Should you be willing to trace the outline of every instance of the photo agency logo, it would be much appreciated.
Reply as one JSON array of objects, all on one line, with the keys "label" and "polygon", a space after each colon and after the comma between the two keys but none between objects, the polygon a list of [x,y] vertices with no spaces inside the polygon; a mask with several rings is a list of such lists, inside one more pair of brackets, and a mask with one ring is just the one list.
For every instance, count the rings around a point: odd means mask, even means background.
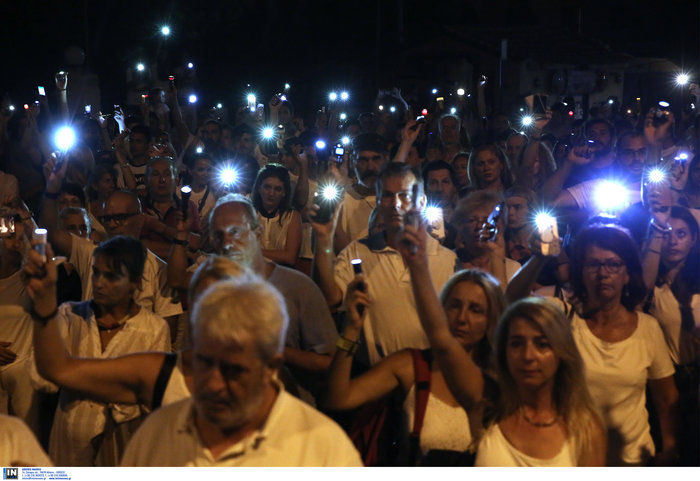
[{"label": "photo agency logo", "polygon": [[19,468],[3,468],[3,479],[12,479],[16,480],[19,479],[18,472],[19,474]]}]

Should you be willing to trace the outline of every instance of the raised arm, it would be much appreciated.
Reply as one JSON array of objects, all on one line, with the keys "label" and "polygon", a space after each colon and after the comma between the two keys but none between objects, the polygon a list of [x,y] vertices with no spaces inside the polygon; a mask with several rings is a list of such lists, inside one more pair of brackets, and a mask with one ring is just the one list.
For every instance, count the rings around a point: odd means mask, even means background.
[{"label": "raised arm", "polygon": [[410,270],[412,287],[420,320],[430,342],[431,348],[450,390],[463,408],[469,413],[473,413],[481,407],[484,391],[484,377],[480,368],[476,365],[471,356],[451,333],[446,315],[433,284],[430,274],[426,246],[427,233],[425,222],[417,230],[407,225],[399,249]]},{"label": "raised arm", "polygon": [[56,248],[57,252],[63,255],[70,256],[72,248],[72,236],[66,231],[58,229],[58,205],[57,201],[60,188],[66,173],[68,161],[63,161],[62,165],[56,170],[56,159],[52,156],[47,161],[44,172],[48,172],[45,191],[42,205],[40,210],[39,225],[47,229],[49,242]]},{"label": "raised arm", "polygon": [[402,132],[402,140],[398,150],[392,162],[406,162],[411,148],[421,131],[422,125],[413,119],[409,119],[406,124]]},{"label": "raised arm", "polygon": [[332,220],[325,224],[318,223],[313,221],[318,210],[318,206],[314,206],[309,212],[313,229],[315,234],[316,243],[314,253],[314,267],[316,280],[329,306],[333,307],[339,305],[343,299],[342,291],[336,283],[333,268],[334,255],[333,246],[334,231],[339,209],[337,208]]},{"label": "raised arm", "polygon": [[[65,348],[57,324],[56,284],[57,274],[55,261],[44,263],[37,251],[31,250],[24,268],[27,290],[33,302],[32,315],[34,319],[34,348],[38,374],[62,387],[82,392],[89,397],[102,402],[139,403],[150,406],[155,383],[166,353],[139,353],[111,359],[100,359],[78,358],[70,356]],[[51,258],[53,254],[50,245],[47,245],[47,257]]]},{"label": "raised arm", "polygon": [[[353,355],[345,349],[339,348],[335,353],[332,360],[323,405],[330,410],[343,410],[352,409],[387,395],[399,385],[404,387],[407,382],[409,387],[413,383],[411,357],[409,351],[400,351],[385,358],[361,376],[351,379],[351,370]],[[364,292],[357,287],[364,282],[364,276],[360,274],[353,279],[348,286],[346,297],[346,302],[348,309],[348,324],[342,336],[348,346],[356,345],[359,341],[367,307],[371,304],[371,300],[366,292],[366,284]],[[358,311],[358,307],[363,311],[362,316]]]},{"label": "raised arm", "polygon": [[661,253],[666,237],[666,233],[669,228],[668,223],[670,216],[670,206],[664,206],[650,210],[652,220],[649,225],[648,232],[641,251],[642,257],[642,265],[644,282],[647,289],[653,289],[655,285],[658,274]]}]

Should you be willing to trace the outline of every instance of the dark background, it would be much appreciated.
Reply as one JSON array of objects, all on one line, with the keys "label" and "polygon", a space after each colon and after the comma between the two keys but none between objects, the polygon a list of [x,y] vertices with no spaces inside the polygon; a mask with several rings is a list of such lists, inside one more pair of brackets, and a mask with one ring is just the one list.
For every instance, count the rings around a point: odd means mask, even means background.
[{"label": "dark background", "polygon": [[[195,63],[197,82],[206,89],[199,96],[208,101],[239,101],[248,82],[266,98],[290,81],[294,97],[319,106],[329,88],[349,88],[355,101],[369,102],[378,88],[401,84],[406,69],[396,69],[401,52],[436,39],[447,29],[464,31],[472,35],[494,29],[535,28],[594,39],[608,45],[612,51],[643,57],[665,57],[687,70],[698,68],[700,15],[699,0],[658,2],[623,0],[549,0],[442,0],[360,0],[344,2],[314,0],[284,1],[275,0],[131,1],[30,0],[4,1],[0,5],[4,73],[0,87],[0,92],[10,92],[16,104],[35,99],[37,84],[53,91],[53,74],[65,65],[63,53],[67,46],[76,45],[86,49],[87,66],[99,75],[104,105],[121,102],[126,92],[126,71],[140,61],[157,64],[161,81],[189,60]],[[172,34],[164,40],[158,29],[164,24],[171,26]]]}]

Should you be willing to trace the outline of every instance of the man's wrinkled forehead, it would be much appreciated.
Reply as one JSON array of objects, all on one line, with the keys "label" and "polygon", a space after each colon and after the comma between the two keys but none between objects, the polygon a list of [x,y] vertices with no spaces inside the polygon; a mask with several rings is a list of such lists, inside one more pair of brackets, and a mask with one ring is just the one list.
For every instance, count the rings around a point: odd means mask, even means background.
[{"label": "man's wrinkled forehead", "polygon": [[232,227],[251,227],[251,223],[248,217],[248,210],[241,202],[229,202],[216,207],[212,216],[212,223],[216,229],[226,229]]}]

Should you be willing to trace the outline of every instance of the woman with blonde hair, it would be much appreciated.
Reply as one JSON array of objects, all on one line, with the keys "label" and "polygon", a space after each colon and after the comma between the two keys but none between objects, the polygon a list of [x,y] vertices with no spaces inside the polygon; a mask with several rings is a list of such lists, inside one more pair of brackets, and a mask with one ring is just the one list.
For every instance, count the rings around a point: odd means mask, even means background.
[{"label": "woman with blonde hair", "polygon": [[[349,348],[339,346],[331,365],[325,407],[336,410],[349,410],[380,399],[399,388],[404,396],[403,408],[406,424],[403,430],[401,464],[443,465],[447,459],[449,464],[460,457],[456,454],[466,452],[471,442],[471,421],[447,387],[441,366],[433,361],[430,350],[404,349],[386,357],[364,374],[351,379],[352,347],[357,346],[364,319],[362,315],[371,301],[366,293],[363,276],[359,273],[348,286],[346,305],[350,319],[341,339]],[[446,312],[445,322],[464,356],[479,369],[488,371],[491,354],[491,337],[496,323],[505,306],[503,295],[497,281],[490,274],[477,270],[462,270],[451,277],[443,288],[440,301]]]},{"label": "woman with blonde hair", "polygon": [[606,446],[605,433],[587,392],[582,363],[565,316],[556,307],[542,300],[529,299],[518,302],[508,309],[499,322],[496,335],[496,361],[498,388],[492,387],[484,370],[466,355],[448,326],[446,312],[440,304],[430,279],[425,242],[425,225],[417,231],[409,225],[404,233],[401,253],[410,270],[412,284],[420,319],[428,337],[433,352],[452,394],[467,412],[475,438],[478,442],[476,466],[595,466],[604,464]]},{"label": "woman with blonde hair", "polygon": [[[582,359],[577,349],[567,321],[560,309],[543,299],[529,298],[513,304],[500,319],[496,335],[496,361],[499,391],[494,416],[481,439],[476,462],[477,466],[549,465],[599,465],[604,463],[605,449],[605,433],[586,386]],[[537,443],[530,442],[536,437]]]}]

